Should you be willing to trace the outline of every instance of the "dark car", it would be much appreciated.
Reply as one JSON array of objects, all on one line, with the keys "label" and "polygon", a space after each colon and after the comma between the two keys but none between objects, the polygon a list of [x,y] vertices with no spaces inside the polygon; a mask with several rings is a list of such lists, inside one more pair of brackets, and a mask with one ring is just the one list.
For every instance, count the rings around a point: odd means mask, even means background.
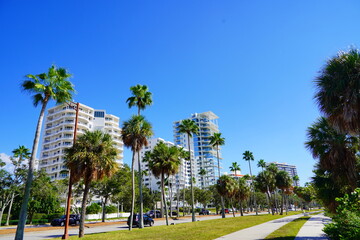
[{"label": "dark car", "polygon": [[201,209],[199,213],[199,215],[209,215],[209,210],[205,209]]},{"label": "dark car", "polygon": [[[143,215],[144,225],[147,225],[152,226],[154,223],[154,221],[149,215],[145,214]],[[138,214],[134,214],[133,216],[133,220],[132,225],[135,226],[139,227],[140,222],[139,224],[140,215]],[[130,215],[127,221],[127,225],[130,225]]]},{"label": "dark car", "polygon": [[156,217],[155,215],[155,211],[153,210],[151,210],[147,212],[147,216],[148,215],[152,218],[156,218],[154,217],[159,218],[161,217],[161,212],[158,210],[156,210]]},{"label": "dark car", "polygon": [[[65,224],[66,219],[66,215],[62,215],[60,218],[54,219],[51,221],[51,225],[54,226],[64,226]],[[78,225],[80,222],[80,215],[72,214],[71,213],[69,220],[69,225]]]}]

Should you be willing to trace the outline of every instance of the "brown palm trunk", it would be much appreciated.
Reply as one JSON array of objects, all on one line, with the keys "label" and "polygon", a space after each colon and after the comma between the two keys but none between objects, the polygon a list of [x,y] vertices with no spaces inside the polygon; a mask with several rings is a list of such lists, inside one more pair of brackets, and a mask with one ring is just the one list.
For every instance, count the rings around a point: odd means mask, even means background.
[{"label": "brown palm trunk", "polygon": [[132,161],[131,172],[132,170],[132,196],[131,209],[130,214],[129,229],[131,232],[132,228],[132,225],[134,212],[135,198],[135,179],[134,168],[135,152],[133,152]]},{"label": "brown palm trunk", "polygon": [[139,228],[143,228],[144,227],[143,218],[143,201],[142,184],[142,171],[140,161],[140,154],[138,151],[138,161],[139,179],[139,194],[140,206],[140,210]]},{"label": "brown palm trunk", "polygon": [[190,138],[189,133],[188,136],[188,142],[190,158],[190,180],[191,196],[191,201],[192,217],[192,222],[195,222],[196,220],[195,215],[194,200],[193,183],[192,165],[191,155]]},{"label": "brown palm trunk", "polygon": [[105,222],[106,214],[106,206],[108,198],[109,197],[105,197],[105,198],[103,202],[102,215],[102,222]]},{"label": "brown palm trunk", "polygon": [[35,133],[35,137],[33,143],[32,151],[31,156],[29,160],[29,166],[25,188],[23,199],[21,207],[19,216],[19,220],[15,236],[15,240],[23,240],[24,234],[24,230],[26,222],[28,205],[30,194],[30,192],[33,180],[33,174],[35,163],[38,147],[40,136],[42,124],[46,107],[49,100],[49,96],[46,96],[43,102],[38,121]]},{"label": "brown palm trunk", "polygon": [[[221,210],[222,215],[222,218],[225,218],[225,213],[224,208],[225,210],[224,203],[224,199],[222,195],[220,196],[221,198],[221,205],[222,211]],[[220,167],[219,152],[218,145],[216,145],[217,147],[217,156],[218,166],[218,170],[219,180],[220,178]]]},{"label": "brown palm trunk", "polygon": [[84,237],[84,227],[85,223],[86,209],[86,204],[89,193],[90,187],[90,181],[86,180],[88,181],[84,181],[85,186],[83,195],[80,219],[79,232],[79,238]]},{"label": "brown palm trunk", "polygon": [[166,200],[165,197],[165,192],[164,177],[164,173],[161,173],[161,181],[162,195],[165,208],[165,213],[166,223],[167,227],[169,225],[168,222],[167,206]]},{"label": "brown palm trunk", "polygon": [[242,200],[239,201],[240,213],[242,217],[243,215],[243,211]]}]

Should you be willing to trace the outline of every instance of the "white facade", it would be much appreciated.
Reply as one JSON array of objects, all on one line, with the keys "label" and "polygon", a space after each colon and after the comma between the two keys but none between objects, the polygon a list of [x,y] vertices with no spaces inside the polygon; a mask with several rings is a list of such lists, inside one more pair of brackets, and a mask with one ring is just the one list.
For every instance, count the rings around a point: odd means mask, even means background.
[{"label": "white facade", "polygon": [[[39,164],[39,169],[44,169],[48,174],[52,180],[57,180],[65,178],[68,176],[67,168],[64,164],[64,149],[72,146],[73,142],[74,129],[75,125],[76,111],[66,103],[49,109],[45,120]],[[119,164],[123,164],[123,143],[121,139],[121,131],[119,127],[119,118],[110,114],[106,114],[105,110],[96,110],[80,103],[78,118],[77,135],[81,135],[87,130],[93,131],[97,129],[110,134],[117,148],[119,153],[117,161]]]},{"label": "white facade", "polygon": [[[142,171],[147,171],[148,175],[143,177],[143,181],[144,185],[153,191],[155,190],[160,191],[160,184],[159,186],[160,178],[155,177],[150,170],[147,162],[142,161],[144,157],[146,152],[153,150],[156,145],[160,142],[164,143],[168,146],[175,146],[174,143],[165,140],[160,138],[148,139],[148,146],[142,148],[140,152],[140,157],[141,167]],[[186,161],[185,159],[181,159],[181,162],[178,173],[174,175],[169,178],[172,188],[173,196],[175,196],[175,193],[180,189],[186,188],[190,187],[190,182],[191,178],[190,171],[190,161]],[[194,156],[192,151],[193,167],[193,177],[196,177],[197,168],[195,163],[194,165]],[[138,170],[137,156],[136,155],[135,164],[135,169]],[[183,149],[186,151],[188,149]],[[196,186],[196,183],[193,185]]]},{"label": "white facade", "polygon": [[[217,123],[218,116],[209,110],[208,112],[192,114],[189,119],[193,120],[199,127],[199,134],[193,134],[193,136],[190,140],[190,147],[194,150],[194,154],[196,159],[197,173],[196,179],[200,188],[206,188],[210,186],[215,184],[218,177],[218,172],[217,153],[216,148],[210,145],[210,137],[215,133],[219,133],[218,122]],[[187,149],[189,144],[187,134],[182,133],[178,133],[178,127],[181,123],[182,120],[174,122],[173,126],[174,130],[174,140],[175,144],[180,145]],[[198,173],[201,169],[205,169],[206,173],[204,176],[200,176]],[[221,148],[219,145],[219,152],[220,168],[221,166]]]}]

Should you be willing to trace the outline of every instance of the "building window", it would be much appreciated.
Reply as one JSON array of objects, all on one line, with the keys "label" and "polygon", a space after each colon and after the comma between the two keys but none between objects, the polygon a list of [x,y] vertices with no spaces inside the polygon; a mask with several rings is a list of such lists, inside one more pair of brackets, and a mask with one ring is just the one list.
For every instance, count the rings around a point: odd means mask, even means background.
[{"label": "building window", "polygon": [[97,117],[104,118],[105,114],[104,111],[95,111],[94,113],[94,117]]}]

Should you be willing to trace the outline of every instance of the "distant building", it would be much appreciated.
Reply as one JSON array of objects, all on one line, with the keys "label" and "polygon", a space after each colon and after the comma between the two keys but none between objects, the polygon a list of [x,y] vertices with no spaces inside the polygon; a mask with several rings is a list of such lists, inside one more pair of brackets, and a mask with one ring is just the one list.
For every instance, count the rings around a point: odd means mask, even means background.
[{"label": "distant building", "polygon": [[[63,104],[49,109],[45,119],[39,163],[38,168],[45,170],[52,180],[64,179],[69,175],[66,167],[64,164],[64,150],[72,146],[73,142],[76,112],[73,108],[66,104]],[[123,143],[121,139],[121,131],[119,127],[119,117],[109,114],[107,114],[105,110],[96,110],[83,104],[80,104],[78,118],[77,135],[81,135],[87,130],[100,130],[111,135],[114,142],[119,153],[117,160],[119,164],[123,164]]]},{"label": "distant building", "polygon": [[[290,165],[286,163],[285,163],[271,162],[276,165],[279,170],[282,170],[288,172],[289,176],[293,179],[294,176],[298,175],[297,173],[297,169],[295,165]],[[292,185],[296,186],[300,186],[299,183],[299,181],[297,181],[292,183],[294,184]]]},{"label": "distant building", "polygon": [[[198,125],[199,129],[199,134],[193,134],[189,144],[188,141],[187,134],[182,133],[178,133],[178,127],[181,123],[182,120],[175,121],[173,125],[174,133],[174,142],[176,145],[180,145],[187,149],[190,143],[191,149],[194,149],[194,154],[196,159],[197,173],[202,169],[205,169],[206,173],[204,176],[197,175],[196,177],[198,184],[199,188],[205,188],[215,184],[218,177],[218,167],[216,155],[216,148],[210,145],[210,137],[215,133],[219,133],[218,122],[217,123],[218,116],[213,113],[213,112],[210,111],[202,113],[195,113],[191,115],[190,119],[194,121]],[[219,157],[221,162],[221,148],[219,145]]]}]

